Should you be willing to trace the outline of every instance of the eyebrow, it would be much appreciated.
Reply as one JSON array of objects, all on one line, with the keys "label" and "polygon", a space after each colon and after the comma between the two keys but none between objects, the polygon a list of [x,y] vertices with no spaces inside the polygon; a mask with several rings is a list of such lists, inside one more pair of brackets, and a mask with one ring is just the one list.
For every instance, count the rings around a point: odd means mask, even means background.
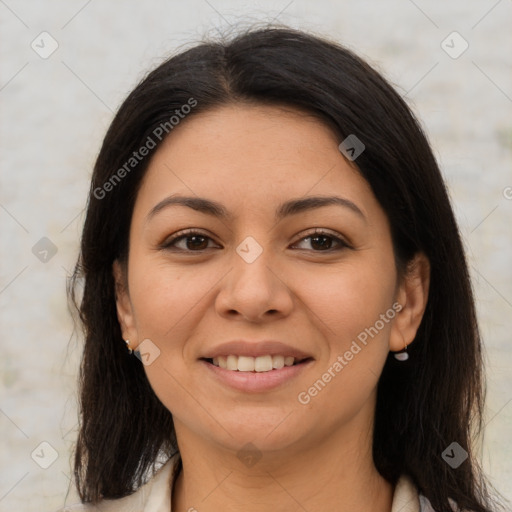
[{"label": "eyebrow", "polygon": [[[286,217],[322,207],[336,205],[348,209],[356,214],[365,221],[367,220],[361,209],[354,203],[348,199],[336,196],[308,196],[308,197],[290,200],[283,203],[277,208],[275,215],[275,220],[278,221]],[[147,216],[146,221],[150,220],[161,211],[171,206],[177,205],[184,206],[208,215],[227,221],[232,219],[233,215],[220,203],[216,201],[204,198],[191,196],[174,195],[166,198],[161,201],[151,209]]]}]

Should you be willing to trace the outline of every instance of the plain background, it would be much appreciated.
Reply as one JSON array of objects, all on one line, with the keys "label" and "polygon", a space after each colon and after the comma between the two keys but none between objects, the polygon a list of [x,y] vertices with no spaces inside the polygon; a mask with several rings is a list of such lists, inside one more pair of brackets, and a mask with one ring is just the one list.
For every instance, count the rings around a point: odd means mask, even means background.
[{"label": "plain background", "polygon": [[[335,1],[277,0],[246,3],[217,0],[118,2],[112,0],[32,1],[0,0],[1,38],[0,100],[1,104],[0,275],[0,411],[1,443],[0,510],[54,510],[64,504],[70,483],[72,447],[76,437],[76,380],[81,341],[74,333],[65,296],[65,283],[75,261],[91,169],[113,112],[145,73],[183,46],[231,29],[231,25],[275,21],[329,36],[355,50],[381,71],[397,88],[422,121],[447,182],[468,253],[488,365],[488,397],[482,461],[491,481],[508,499],[512,498],[512,340],[512,238],[511,234],[512,194],[512,65],[512,0],[439,1],[413,0],[373,1]],[[52,50],[51,44],[59,44],[55,52],[43,59],[40,54]],[[77,500],[72,486],[66,502]]]}]

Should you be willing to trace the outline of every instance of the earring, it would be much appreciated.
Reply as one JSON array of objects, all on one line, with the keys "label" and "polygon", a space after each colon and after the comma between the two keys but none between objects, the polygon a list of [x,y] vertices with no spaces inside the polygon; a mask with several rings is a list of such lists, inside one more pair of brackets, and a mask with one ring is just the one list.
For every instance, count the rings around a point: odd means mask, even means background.
[{"label": "earring", "polygon": [[405,342],[405,347],[402,351],[394,353],[394,357],[399,361],[404,361],[408,360],[409,356],[407,352],[407,345]]},{"label": "earring", "polygon": [[131,353],[132,355],[133,351],[130,346],[130,342],[129,340],[125,340],[125,342],[127,346],[127,347],[130,355]]}]

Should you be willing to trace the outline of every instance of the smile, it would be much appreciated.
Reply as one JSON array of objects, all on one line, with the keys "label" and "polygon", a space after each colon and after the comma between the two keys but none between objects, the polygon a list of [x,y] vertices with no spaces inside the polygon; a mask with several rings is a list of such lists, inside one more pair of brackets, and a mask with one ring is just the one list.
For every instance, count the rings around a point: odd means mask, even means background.
[{"label": "smile", "polygon": [[306,359],[300,360],[291,356],[275,355],[266,355],[255,357],[245,356],[229,355],[227,356],[221,356],[206,360],[215,366],[232,371],[249,372],[266,372],[280,369],[298,364]]},{"label": "smile", "polygon": [[[291,382],[315,362],[311,357],[301,360],[288,356],[270,356],[270,355],[254,357],[231,355],[233,356],[220,356],[212,359],[202,358],[200,361],[208,375],[216,382],[224,387],[247,393],[260,393],[270,391]],[[226,363],[225,368],[220,365]],[[213,363],[215,358],[217,364]]]}]

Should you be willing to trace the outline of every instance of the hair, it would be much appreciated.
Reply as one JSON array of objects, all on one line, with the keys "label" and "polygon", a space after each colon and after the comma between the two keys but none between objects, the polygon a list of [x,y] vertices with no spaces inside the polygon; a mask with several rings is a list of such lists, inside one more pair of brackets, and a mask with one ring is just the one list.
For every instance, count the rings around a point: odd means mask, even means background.
[{"label": "hair", "polygon": [[[194,104],[183,123],[205,111],[235,103],[291,107],[313,115],[329,126],[341,141],[353,133],[366,147],[357,159],[357,170],[367,181],[389,220],[397,268],[403,272],[416,254],[423,252],[429,259],[431,272],[428,302],[407,362],[397,362],[390,353],[378,382],[372,453],[377,470],[393,485],[403,473],[409,476],[438,512],[452,510],[449,499],[462,509],[478,512],[490,512],[492,503],[472,446],[481,432],[484,396],[482,350],[469,274],[461,239],[441,173],[420,124],[402,98],[381,75],[350,50],[323,37],[276,25],[249,29],[225,40],[204,41],[168,59],[144,77],[121,105],[107,132],[93,170],[79,257],[67,290],[79,313],[86,340],[80,370],[80,422],[74,462],[75,481],[82,502],[119,498],[133,493],[155,469],[158,456],[169,457],[178,451],[172,416],[152,390],[140,361],[127,352],[116,313],[116,293],[111,264],[116,260],[127,262],[130,223],[137,192],[151,159],[129,160],[151,137],[157,149],[166,137],[155,137],[163,125],[170,134],[170,118],[188,104]],[[468,452],[468,458],[455,470],[442,459],[442,452],[454,441]],[[77,300],[77,283],[83,283],[83,296]]]}]

